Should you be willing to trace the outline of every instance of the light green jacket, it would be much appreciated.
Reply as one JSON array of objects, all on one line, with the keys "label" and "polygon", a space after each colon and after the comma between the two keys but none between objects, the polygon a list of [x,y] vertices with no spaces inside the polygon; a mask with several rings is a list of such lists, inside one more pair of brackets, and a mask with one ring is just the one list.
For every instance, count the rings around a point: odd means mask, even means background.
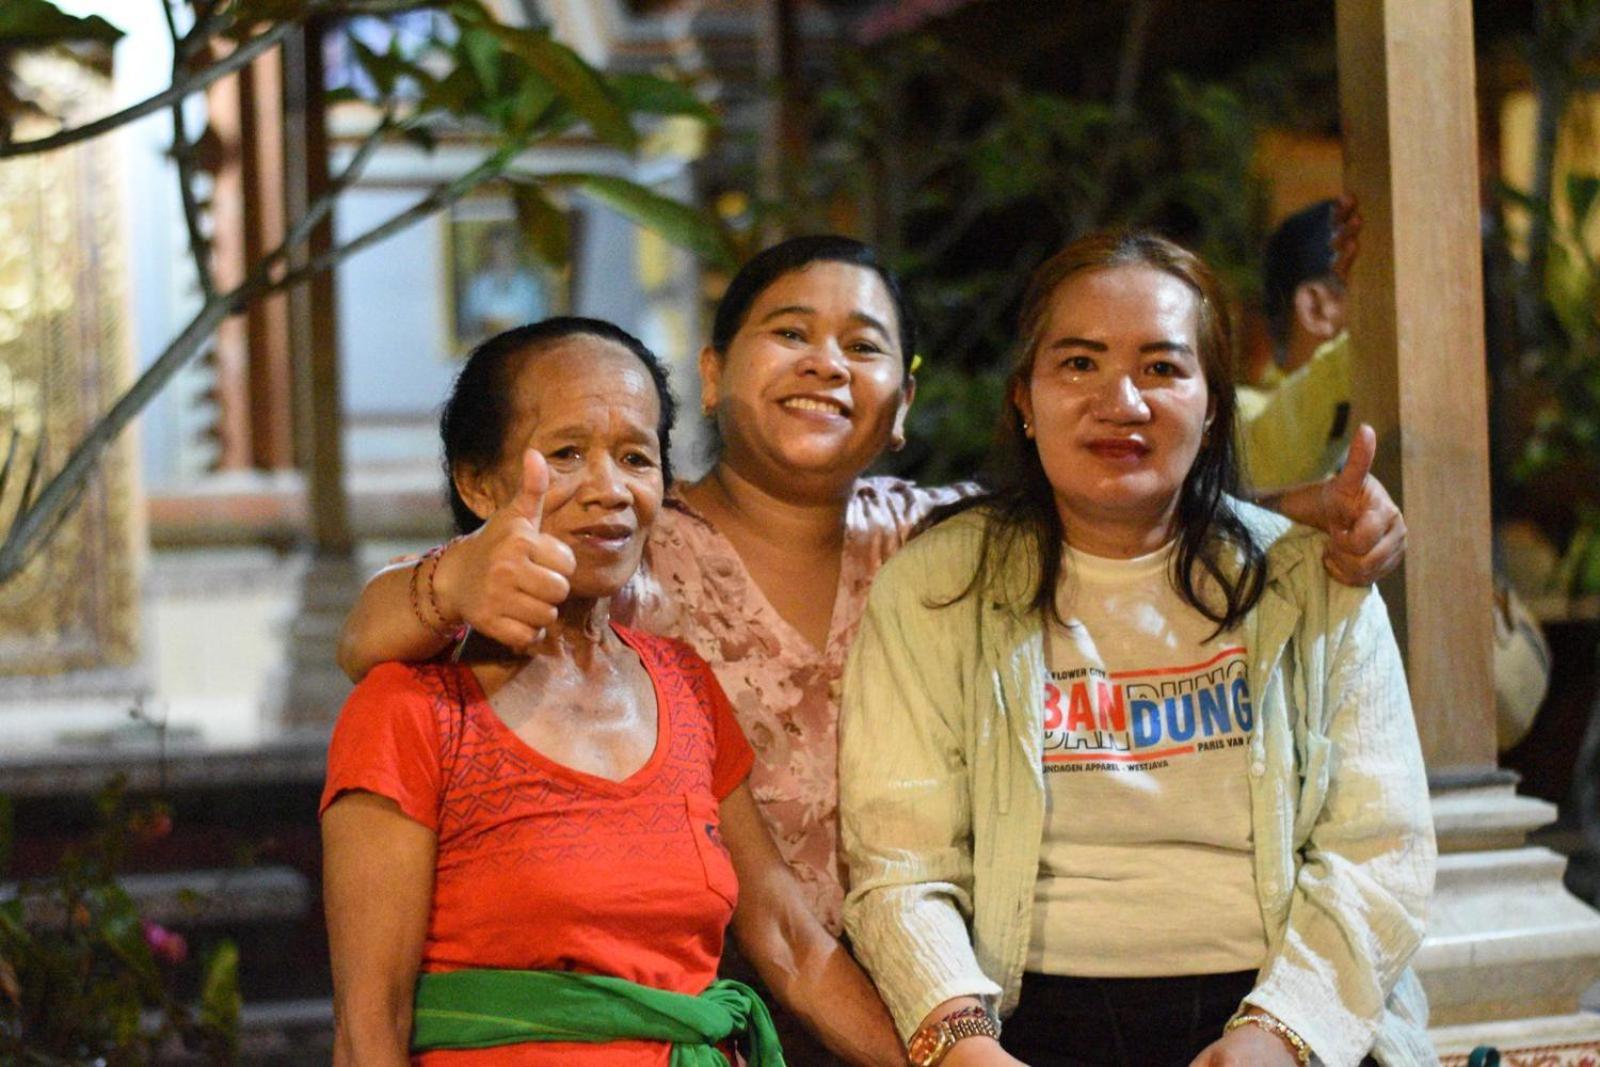
[{"label": "light green jacket", "polygon": [[[844,918],[856,954],[874,978],[902,1032],[909,1034],[935,1005],[960,994],[997,997],[1002,1015],[1015,1007],[1028,946],[1045,808],[1042,756],[1043,641],[1038,617],[1023,610],[1038,562],[1027,557],[991,589],[936,608],[962,590],[973,573],[984,517],[972,511],[923,534],[895,555],[877,576],[847,669],[841,723],[840,775],[843,846],[851,876]],[[1382,602],[1374,590],[1341,587],[1323,571],[1323,536],[1246,504],[1234,504],[1268,549],[1269,580],[1262,598],[1243,624],[1256,717],[1249,769],[1256,881],[1269,952],[1250,1000],[1296,1030],[1327,1065],[1356,1064],[1369,1050],[1385,1065],[1431,1064],[1437,1060],[1425,1033],[1426,999],[1407,963],[1421,942],[1436,856],[1426,781],[1401,662]]]}]

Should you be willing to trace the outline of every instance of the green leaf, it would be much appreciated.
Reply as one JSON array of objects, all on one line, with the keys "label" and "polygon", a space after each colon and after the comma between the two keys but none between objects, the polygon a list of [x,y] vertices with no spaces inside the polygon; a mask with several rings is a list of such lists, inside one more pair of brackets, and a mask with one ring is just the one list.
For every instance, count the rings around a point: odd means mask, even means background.
[{"label": "green leaf", "polygon": [[669,241],[704,257],[718,266],[731,267],[736,263],[733,251],[724,233],[703,214],[694,208],[656,193],[634,182],[613,176],[583,173],[558,173],[538,177],[545,183],[572,187],[660,235]]},{"label": "green leaf", "polygon": [[483,95],[487,97],[497,96],[499,92],[500,70],[500,46],[494,35],[486,30],[470,27],[462,32],[459,46],[468,66],[476,76]]},{"label": "green leaf", "polygon": [[1585,227],[1588,216],[1600,192],[1600,176],[1589,174],[1568,174],[1566,182],[1567,196],[1573,219],[1572,229],[1575,234],[1581,235]]},{"label": "green leaf", "polygon": [[495,20],[480,0],[451,0],[444,5],[446,11],[459,25],[481,25]]},{"label": "green leaf", "polygon": [[717,124],[719,116],[686,85],[651,75],[625,73],[609,76],[610,85],[617,100],[631,112],[659,115],[680,115],[696,118],[711,124]]},{"label": "green leaf", "polygon": [[386,98],[393,94],[397,75],[401,72],[401,68],[391,56],[378,54],[358,40],[351,36],[350,44],[360,66],[372,79],[382,96]]},{"label": "green leaf", "polygon": [[9,45],[94,41],[109,44],[114,43],[124,36],[123,32],[99,16],[80,17],[66,14],[48,0],[4,0],[0,5],[0,44]]},{"label": "green leaf", "polygon": [[467,114],[475,94],[476,84],[473,72],[464,66],[458,66],[446,76],[427,85],[419,104],[419,112],[443,110],[458,117]]},{"label": "green leaf", "polygon": [[1496,191],[1501,198],[1511,204],[1547,220],[1551,217],[1549,205],[1520,190],[1500,180],[1496,185]]},{"label": "green leaf", "polygon": [[637,146],[638,137],[623,107],[614,99],[601,76],[570,48],[553,40],[546,32],[490,24],[484,28],[495,35],[510,52],[525,62],[560,94],[589,125],[594,134],[603,141],[630,150]]},{"label": "green leaf", "polygon": [[569,262],[571,251],[571,226],[568,214],[550,201],[536,185],[528,182],[513,182],[512,192],[518,223],[528,243],[543,261],[555,266],[563,266]]},{"label": "green leaf", "polygon": [[239,953],[233,941],[223,940],[209,953],[204,964],[200,998],[201,1020],[204,1026],[228,1033],[235,1032],[242,1001],[238,986]]},{"label": "green leaf", "polygon": [[507,123],[514,134],[520,136],[532,128],[551,111],[551,106],[556,100],[556,93],[549,83],[539,76],[530,74],[524,77],[511,104]]}]

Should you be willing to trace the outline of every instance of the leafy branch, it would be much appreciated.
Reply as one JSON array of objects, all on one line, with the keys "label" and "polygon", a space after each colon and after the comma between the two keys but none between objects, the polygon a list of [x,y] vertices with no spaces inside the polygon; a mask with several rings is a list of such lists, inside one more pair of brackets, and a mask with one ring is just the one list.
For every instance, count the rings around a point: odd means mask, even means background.
[{"label": "leafy branch", "polygon": [[[220,324],[264,297],[285,291],[494,182],[508,183],[519,206],[543,204],[548,210],[518,210],[532,246],[553,259],[566,254],[566,238],[553,239],[551,229],[567,225],[543,190],[567,190],[584,194],[715,263],[731,259],[725,236],[699,212],[623,178],[589,173],[538,174],[519,165],[523,155],[543,142],[584,131],[602,144],[630,153],[641,143],[635,121],[648,116],[678,116],[708,123],[715,118],[693,93],[677,82],[646,75],[609,76],[593,68],[541,26],[509,26],[498,21],[479,0],[247,0],[221,5],[205,0],[152,0],[162,4],[175,51],[171,87],[113,115],[34,140],[0,142],[0,160],[81,144],[164,107],[172,112],[176,168],[190,248],[202,297],[200,308],[153,362],[73,447],[58,470],[44,477],[42,439],[34,445],[18,506],[0,544],[0,585],[16,575],[34,558],[76,504],[109,445],[183,367],[205,351]],[[185,99],[268,53],[315,19],[424,11],[435,13],[434,30],[423,44],[408,52],[397,45],[380,54],[354,41],[354,56],[376,91],[366,98],[380,116],[339,174],[288,228],[283,240],[249,266],[238,285],[216,289],[198,187],[197,137],[191,138],[185,118]],[[402,141],[431,150],[435,130],[444,127],[474,131],[487,146],[482,161],[361,234],[290,267],[311,250],[311,236],[382,146]],[[21,0],[41,15],[33,27],[54,25],[59,41],[89,32],[80,23],[52,21],[50,0]],[[22,459],[20,433],[14,426],[0,473],[0,500]],[[195,60],[231,40],[238,43],[226,54],[195,69]],[[183,7],[190,8],[189,31],[180,31]],[[31,40],[39,45],[52,39],[41,30]]]}]

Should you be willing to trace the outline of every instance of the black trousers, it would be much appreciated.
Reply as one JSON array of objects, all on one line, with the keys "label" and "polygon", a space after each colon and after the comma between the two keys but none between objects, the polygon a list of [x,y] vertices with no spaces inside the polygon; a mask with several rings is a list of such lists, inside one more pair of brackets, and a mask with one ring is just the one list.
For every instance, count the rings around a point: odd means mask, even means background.
[{"label": "black trousers", "polygon": [[1003,1027],[1001,1042],[1008,1052],[1033,1067],[1187,1067],[1196,1055],[1222,1035],[1223,1027],[1255,984],[1257,971],[1222,974],[1155,978],[1078,978],[1029,973],[1024,975],[1019,1006]]}]

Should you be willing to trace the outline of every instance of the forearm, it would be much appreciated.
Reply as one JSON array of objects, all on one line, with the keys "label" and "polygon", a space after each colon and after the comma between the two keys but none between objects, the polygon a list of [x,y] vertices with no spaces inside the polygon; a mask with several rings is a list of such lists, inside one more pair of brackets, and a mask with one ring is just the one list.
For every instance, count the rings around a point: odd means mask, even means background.
[{"label": "forearm", "polygon": [[764,939],[764,943],[746,950],[762,979],[778,1000],[813,1032],[831,1052],[850,1063],[866,1067],[899,1067],[906,1062],[905,1052],[895,1032],[893,1022],[870,980],[838,941],[818,927],[811,936],[794,933],[784,937]]},{"label": "forearm", "polygon": [[389,567],[375,575],[364,588],[357,603],[345,620],[339,636],[337,658],[340,668],[354,681],[359,681],[373,666],[386,661],[427,659],[447,647],[447,640],[423,624],[413,609],[410,588],[414,563],[401,563]]},{"label": "forearm", "polygon": [[1323,482],[1318,481],[1276,490],[1251,494],[1252,501],[1262,507],[1276,512],[1298,523],[1326,531],[1328,524],[1323,501]]},{"label": "forearm", "polygon": [[410,1006],[373,1007],[365,1010],[352,1005],[339,1004],[336,1008],[334,1067],[409,1067]]}]

